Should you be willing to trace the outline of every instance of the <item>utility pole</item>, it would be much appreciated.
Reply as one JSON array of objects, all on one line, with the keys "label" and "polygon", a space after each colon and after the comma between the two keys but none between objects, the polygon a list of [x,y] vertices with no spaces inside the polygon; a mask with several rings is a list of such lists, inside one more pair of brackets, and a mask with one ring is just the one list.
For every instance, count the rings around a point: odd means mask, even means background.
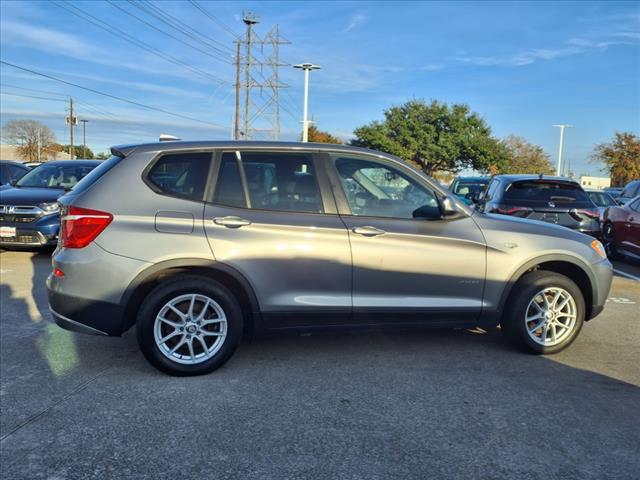
[{"label": "utility pole", "polygon": [[83,123],[83,158],[85,158],[87,157],[86,152],[86,123],[90,120],[84,119],[79,120]]},{"label": "utility pole", "polygon": [[564,132],[565,128],[571,128],[574,126],[565,124],[558,124],[552,126],[555,127],[560,128],[560,136],[558,154],[557,167],[556,172],[557,176],[560,176],[562,171],[561,169],[562,161],[563,150],[564,140]]},{"label": "utility pole", "polygon": [[235,117],[234,140],[240,140],[240,134],[239,119],[240,111],[239,113],[240,91],[240,54],[241,44],[238,39],[236,42],[236,73],[235,96]]},{"label": "utility pole", "polygon": [[73,107],[73,100],[74,99],[70,98],[70,118],[69,122],[70,126],[70,150],[69,148],[70,159],[74,160],[74,125],[75,121]]},{"label": "utility pole", "polygon": [[310,71],[313,70],[320,69],[321,67],[307,62],[302,64],[294,65],[294,68],[302,69],[304,72],[304,90],[303,113],[303,123],[302,142],[308,142],[308,128],[309,124],[308,117],[308,97],[309,75]]}]

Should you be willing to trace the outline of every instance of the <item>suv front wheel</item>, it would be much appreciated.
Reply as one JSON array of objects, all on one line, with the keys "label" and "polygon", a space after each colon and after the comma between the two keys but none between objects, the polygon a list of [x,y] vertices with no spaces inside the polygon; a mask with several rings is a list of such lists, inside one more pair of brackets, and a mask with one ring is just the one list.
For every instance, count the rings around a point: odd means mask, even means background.
[{"label": "suv front wheel", "polygon": [[137,321],[137,339],[143,354],[151,364],[160,370],[171,375],[186,376],[206,374],[222,366],[231,356],[239,344],[242,332],[242,313],[235,297],[224,286],[213,280],[205,277],[190,275],[183,275],[173,278],[155,287],[145,299],[139,310]]},{"label": "suv front wheel", "polygon": [[581,291],[577,285],[566,276],[554,272],[544,271],[534,271],[526,274],[517,282],[505,308],[501,324],[501,329],[512,344],[526,351],[537,354],[547,354],[559,352],[570,345],[576,338],[583,324],[585,315],[585,302]]}]

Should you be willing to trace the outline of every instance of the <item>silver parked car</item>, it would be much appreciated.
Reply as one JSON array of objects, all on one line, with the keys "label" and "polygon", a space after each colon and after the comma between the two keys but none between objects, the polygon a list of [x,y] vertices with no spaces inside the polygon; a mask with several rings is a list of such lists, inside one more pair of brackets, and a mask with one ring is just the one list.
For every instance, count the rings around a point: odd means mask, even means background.
[{"label": "silver parked car", "polygon": [[51,311],[57,323],[67,329],[102,335],[120,335],[135,324],[139,344],[146,358],[161,371],[176,375],[204,374],[218,368],[232,355],[242,336],[288,331],[385,326],[493,327],[499,324],[512,343],[532,353],[554,353],[568,346],[577,336],[584,322],[601,313],[610,288],[612,268],[599,241],[558,225],[474,211],[426,176],[395,157],[369,150],[337,145],[255,142],[167,142],[112,148],[113,155],[61,199],[62,217],[60,243],[53,256],[53,270],[47,281]]}]

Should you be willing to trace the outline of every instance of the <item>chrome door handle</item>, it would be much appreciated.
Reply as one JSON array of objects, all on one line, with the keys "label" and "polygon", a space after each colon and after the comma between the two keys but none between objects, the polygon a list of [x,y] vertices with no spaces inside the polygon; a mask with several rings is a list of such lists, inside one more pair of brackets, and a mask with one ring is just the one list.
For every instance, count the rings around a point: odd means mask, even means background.
[{"label": "chrome door handle", "polygon": [[235,216],[227,216],[223,217],[217,217],[213,219],[213,222],[218,225],[224,226],[230,228],[239,228],[243,226],[247,226],[251,224],[251,222],[245,219]]},{"label": "chrome door handle", "polygon": [[361,235],[365,236],[370,237],[381,235],[386,233],[385,231],[372,226],[364,226],[362,227],[356,227],[352,229],[352,232]]}]

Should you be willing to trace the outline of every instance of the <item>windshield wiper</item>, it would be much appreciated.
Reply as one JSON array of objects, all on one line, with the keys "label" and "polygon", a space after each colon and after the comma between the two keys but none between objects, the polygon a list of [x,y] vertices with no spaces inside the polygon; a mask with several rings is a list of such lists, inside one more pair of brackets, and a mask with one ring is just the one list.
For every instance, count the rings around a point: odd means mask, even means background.
[{"label": "windshield wiper", "polygon": [[563,196],[552,196],[551,195],[550,200],[565,201],[573,201],[577,200],[573,197]]}]

